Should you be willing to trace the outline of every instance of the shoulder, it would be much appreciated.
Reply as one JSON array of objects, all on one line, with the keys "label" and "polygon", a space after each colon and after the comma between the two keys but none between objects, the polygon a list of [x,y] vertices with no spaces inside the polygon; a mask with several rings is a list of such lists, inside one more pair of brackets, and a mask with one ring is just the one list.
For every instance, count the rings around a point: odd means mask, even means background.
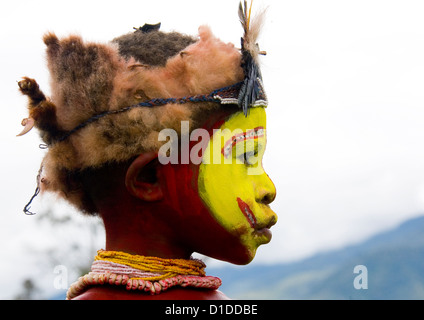
[{"label": "shoulder", "polygon": [[223,292],[216,290],[210,290],[186,288],[172,288],[157,295],[151,295],[145,292],[132,291],[128,291],[124,288],[116,287],[108,287],[94,287],[89,289],[72,300],[230,300]]}]

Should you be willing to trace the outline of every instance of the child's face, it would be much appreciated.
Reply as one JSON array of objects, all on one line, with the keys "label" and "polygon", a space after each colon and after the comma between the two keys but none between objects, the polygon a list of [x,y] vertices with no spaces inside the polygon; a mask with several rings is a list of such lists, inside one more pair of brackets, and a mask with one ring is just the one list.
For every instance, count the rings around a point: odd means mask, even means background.
[{"label": "child's face", "polygon": [[162,173],[163,180],[166,186],[165,192],[167,205],[170,209],[167,220],[170,225],[178,234],[178,241],[189,247],[194,251],[218,259],[238,264],[248,264],[254,257],[259,246],[268,243],[271,239],[270,227],[276,223],[278,217],[267,205],[274,200],[276,192],[274,185],[262,168],[262,160],[266,144],[266,114],[264,108],[252,108],[247,118],[242,112],[238,112],[215,124],[212,129],[208,129],[211,134],[203,153],[203,161],[199,164],[188,164],[164,165]]},{"label": "child's face", "polygon": [[264,108],[252,108],[247,118],[243,113],[239,112],[230,117],[214,134],[210,140],[199,169],[198,184],[199,195],[213,216],[224,229],[238,238],[247,251],[249,256],[253,258],[259,245],[268,243],[271,239],[270,227],[276,223],[277,217],[267,204],[274,200],[276,192],[274,185],[262,167],[262,160],[266,145],[266,114]]}]

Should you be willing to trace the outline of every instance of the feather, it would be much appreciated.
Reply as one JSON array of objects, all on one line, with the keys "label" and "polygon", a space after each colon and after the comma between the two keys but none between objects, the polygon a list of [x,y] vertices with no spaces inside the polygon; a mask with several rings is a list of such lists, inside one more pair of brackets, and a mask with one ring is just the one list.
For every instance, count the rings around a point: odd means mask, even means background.
[{"label": "feather", "polygon": [[245,77],[239,94],[238,102],[240,107],[242,108],[246,118],[250,108],[255,102],[259,96],[261,88],[261,82],[262,78],[259,66],[258,55],[264,53],[259,51],[259,47],[256,42],[260,32],[263,20],[264,13],[260,14],[253,19],[251,19],[251,15],[253,0],[251,0],[250,8],[247,10],[247,1],[244,0],[244,2],[240,2],[238,14],[244,31],[244,34],[241,40],[242,63],[241,65],[243,69]]},{"label": "feather", "polygon": [[248,28],[248,24],[246,12],[246,7],[247,5],[246,0],[244,2],[244,7],[242,2],[240,2],[239,6],[239,10],[238,12],[240,20],[241,23],[245,34],[247,33]]},{"label": "feather", "polygon": [[135,29],[137,31],[142,31],[140,32],[146,33],[154,31],[159,31],[161,26],[161,23],[159,23],[154,25],[150,24],[145,24],[141,27],[137,28],[134,27],[133,29]]},{"label": "feather", "polygon": [[245,16],[244,14],[242,2],[239,3],[239,8],[238,12],[239,18],[243,28],[244,30],[245,22]]}]

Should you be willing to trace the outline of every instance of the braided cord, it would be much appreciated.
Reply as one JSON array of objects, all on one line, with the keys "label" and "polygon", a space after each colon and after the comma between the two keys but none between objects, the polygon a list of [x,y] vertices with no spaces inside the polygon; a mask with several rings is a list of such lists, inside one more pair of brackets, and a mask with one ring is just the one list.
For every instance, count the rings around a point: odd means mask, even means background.
[{"label": "braided cord", "polygon": [[161,106],[168,104],[183,104],[187,103],[210,102],[215,102],[219,103],[222,101],[216,96],[220,93],[241,87],[242,82],[229,86],[218,89],[207,95],[198,95],[179,98],[169,98],[165,99],[161,98],[157,98],[130,106],[125,107],[121,109],[102,112],[93,116],[80,124],[70,131],[69,131],[57,140],[57,142],[61,142],[65,140],[74,133],[80,130],[88,125],[97,121],[102,118],[107,116],[112,115],[123,113],[139,107],[146,107],[150,108],[154,107]]}]

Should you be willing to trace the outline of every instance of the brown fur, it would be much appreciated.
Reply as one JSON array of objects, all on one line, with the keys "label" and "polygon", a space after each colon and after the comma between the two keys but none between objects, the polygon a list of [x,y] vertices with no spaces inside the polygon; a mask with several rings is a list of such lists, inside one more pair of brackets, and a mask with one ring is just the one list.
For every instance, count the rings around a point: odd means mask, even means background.
[{"label": "brown fur", "polygon": [[199,27],[199,34],[200,38],[198,42],[189,46],[180,54],[168,60],[164,68],[159,68],[143,70],[139,70],[139,76],[135,76],[134,80],[139,83],[143,83],[142,87],[149,97],[153,98],[164,97],[181,97],[186,95],[207,94],[216,89],[224,87],[233,84],[242,80],[244,75],[240,65],[240,54],[233,44],[226,44],[214,37],[211,31],[208,27]]},{"label": "brown fur", "polygon": [[125,68],[125,64],[119,58],[116,49],[108,45],[92,43],[84,43],[80,37],[73,35],[60,41],[54,34],[50,33],[44,37],[44,41],[47,46],[47,58],[51,76],[52,96],[52,101],[57,105],[57,120],[60,127],[66,131],[70,130],[95,114],[109,109],[108,107],[112,89],[113,89],[113,80],[118,70]]},{"label": "brown fur", "polygon": [[174,56],[191,44],[195,43],[198,40],[193,37],[180,34],[176,32],[166,33],[158,31],[144,33],[139,30],[119,37],[114,39],[113,42],[117,44],[119,48],[119,54],[127,60],[134,59],[142,64],[153,66],[165,66],[167,61],[170,57]]}]

